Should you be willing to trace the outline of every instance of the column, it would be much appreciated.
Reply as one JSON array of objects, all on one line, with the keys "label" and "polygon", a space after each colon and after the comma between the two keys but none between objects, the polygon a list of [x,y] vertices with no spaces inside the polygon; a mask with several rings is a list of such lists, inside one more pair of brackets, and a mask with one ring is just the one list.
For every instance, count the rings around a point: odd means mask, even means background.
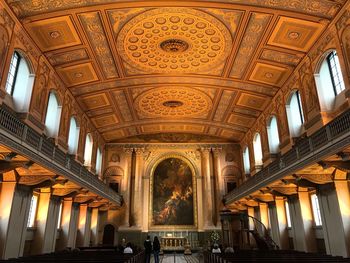
[{"label": "column", "polygon": [[142,203],[143,205],[142,196],[142,186],[143,166],[143,158],[144,148],[135,148],[136,157],[135,168],[135,181],[134,188],[133,209],[133,214],[135,222],[135,226],[140,229],[142,225]]},{"label": "column", "polygon": [[76,247],[76,242],[78,225],[79,209],[79,204],[73,202],[72,207],[71,217],[69,227],[67,247],[71,247],[72,248]]},{"label": "column", "polygon": [[142,177],[142,201],[141,200],[142,206],[142,216],[141,214],[142,220],[142,231],[144,232],[148,232],[148,220],[149,202],[150,184],[150,175],[148,174],[144,174]]},{"label": "column", "polygon": [[[247,213],[249,217],[250,215],[249,220],[249,230],[254,230],[254,228],[255,228],[253,219],[255,217],[255,211],[254,207],[248,206],[247,209]],[[255,244],[255,240],[253,236],[251,235],[249,235],[249,244]],[[250,217],[254,217],[252,218]]]},{"label": "column", "polygon": [[269,202],[268,205],[268,210],[269,226],[268,228],[270,232],[270,235],[273,241],[280,247],[279,230],[278,219],[277,214],[277,210],[275,202]]},{"label": "column", "polygon": [[213,168],[214,174],[212,182],[213,196],[213,204],[215,204],[215,206],[213,206],[213,224],[216,226],[218,222],[219,218],[219,209],[220,211],[222,207],[221,198],[219,198],[225,194],[225,189],[223,181],[221,177],[221,168],[219,154],[220,154],[222,149],[220,148],[214,148],[212,149],[213,155]]},{"label": "column", "polygon": [[290,212],[292,224],[292,228],[294,249],[299,251],[312,252],[316,252],[316,247],[314,235],[313,230],[313,217],[312,212],[309,195],[307,188],[299,188],[298,195],[291,197],[289,202],[290,208]]},{"label": "column", "polygon": [[204,193],[203,202],[203,206],[207,208],[204,210],[205,226],[212,226],[212,216],[213,208],[211,196],[212,188],[211,190],[210,161],[209,155],[210,151],[210,148],[203,148],[205,147],[201,148],[201,163],[203,179],[203,195]]},{"label": "column", "polygon": [[280,247],[280,249],[289,249],[289,242],[286,213],[285,205],[285,201],[283,197],[275,197],[275,206],[277,217],[277,222],[271,220],[272,228],[276,225],[277,227],[278,234],[276,234],[276,238],[278,236],[277,240],[275,240]]},{"label": "column", "polygon": [[344,228],[345,240],[347,249],[347,253],[346,257],[350,257],[350,193],[349,184],[347,180],[347,172],[336,170],[335,175],[335,180],[334,182],[340,211],[341,215],[343,230]]},{"label": "column", "polygon": [[130,217],[131,201],[130,197],[132,190],[131,192],[131,187],[132,167],[132,153],[133,149],[131,148],[124,148],[126,163],[126,168],[123,179],[122,183],[121,192],[123,196],[124,204],[123,203],[124,211],[124,219],[122,225],[122,226],[127,227],[129,227],[131,222]]},{"label": "column", "polygon": [[51,195],[51,188],[44,188],[40,190],[38,202],[37,212],[36,219],[36,229],[33,242],[31,248],[31,254],[39,254],[50,253],[55,251],[58,217],[59,214],[60,198]]},{"label": "column", "polygon": [[77,230],[78,217],[79,211],[79,204],[73,202],[72,198],[67,198],[69,199],[64,199],[63,203],[61,221],[61,230],[57,248],[58,250],[62,250],[66,248],[67,247],[74,248],[75,246]]},{"label": "column", "polygon": [[[346,239],[346,235],[344,231],[342,216],[339,203],[336,189],[334,184],[321,185],[319,186],[318,197],[321,214],[322,225],[323,233],[327,254],[330,254],[334,256],[339,256],[348,257],[348,244]],[[349,204],[349,200],[339,199],[342,203],[343,200]],[[342,188],[339,187],[340,183],[337,188]]]},{"label": "column", "polygon": [[197,195],[197,212],[198,216],[197,219],[198,227],[198,231],[204,231],[204,225],[205,221],[204,214],[204,209],[206,209],[206,205],[203,210],[204,197],[204,193],[203,182],[204,180],[203,173],[196,175],[196,179]]},{"label": "column", "polygon": [[90,244],[93,246],[97,246],[99,241],[99,212],[98,208],[92,208],[91,217],[91,237]]},{"label": "column", "polygon": [[27,224],[30,206],[32,194],[31,188],[11,182],[1,182],[0,205],[0,229],[1,233],[0,238],[0,253],[2,259],[15,258],[22,256],[24,247],[27,227]]},{"label": "column", "polygon": [[260,220],[264,225],[266,228],[267,230],[270,226],[269,225],[268,217],[269,218],[268,204],[266,203],[259,203],[260,216]]},{"label": "column", "polygon": [[79,213],[78,225],[77,242],[76,242],[78,247],[85,246],[83,247],[89,246],[90,239],[90,235],[91,215],[91,210],[88,206],[88,204],[80,204]]}]

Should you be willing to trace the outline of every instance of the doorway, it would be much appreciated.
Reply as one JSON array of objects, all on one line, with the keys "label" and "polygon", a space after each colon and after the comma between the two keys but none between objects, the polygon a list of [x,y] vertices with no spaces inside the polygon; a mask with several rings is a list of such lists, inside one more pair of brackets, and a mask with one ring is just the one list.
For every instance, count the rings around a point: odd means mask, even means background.
[{"label": "doorway", "polygon": [[103,233],[103,245],[106,246],[112,246],[114,245],[114,241],[115,227],[113,225],[109,224],[108,224],[106,225],[105,225]]}]

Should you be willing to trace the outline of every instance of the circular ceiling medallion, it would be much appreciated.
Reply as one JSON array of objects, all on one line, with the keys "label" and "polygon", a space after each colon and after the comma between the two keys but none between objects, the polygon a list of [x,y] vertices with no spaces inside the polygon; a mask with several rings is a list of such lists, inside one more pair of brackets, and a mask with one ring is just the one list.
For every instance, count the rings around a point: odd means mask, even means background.
[{"label": "circular ceiling medallion", "polygon": [[201,91],[191,88],[181,87],[183,88],[175,87],[161,87],[148,90],[137,97],[135,101],[135,107],[140,116],[148,118],[163,117],[201,117],[205,118],[212,107],[212,101],[208,95]]},{"label": "circular ceiling medallion", "polygon": [[117,41],[117,48],[120,55],[125,62],[138,69],[151,73],[170,73],[207,71],[223,62],[228,56],[232,46],[232,39],[229,31],[224,24],[214,17],[204,12],[198,10],[187,8],[160,8],[144,12],[132,19],[123,27],[118,36]]},{"label": "circular ceiling medallion", "polygon": [[175,52],[183,52],[187,50],[189,46],[188,43],[182,40],[178,39],[169,39],[160,43],[160,48],[166,52],[174,53]]}]

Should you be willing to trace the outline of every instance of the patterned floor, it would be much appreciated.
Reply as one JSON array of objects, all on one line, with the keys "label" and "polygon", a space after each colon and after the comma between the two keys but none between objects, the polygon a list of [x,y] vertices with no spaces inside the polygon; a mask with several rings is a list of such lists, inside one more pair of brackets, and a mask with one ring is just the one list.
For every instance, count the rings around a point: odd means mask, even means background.
[{"label": "patterned floor", "polygon": [[[170,253],[172,254],[168,254],[160,255],[160,263],[199,263],[199,258],[198,254],[187,255],[179,254],[181,253],[175,254],[177,253]],[[152,255],[151,262],[152,263],[154,263],[154,259]]]}]

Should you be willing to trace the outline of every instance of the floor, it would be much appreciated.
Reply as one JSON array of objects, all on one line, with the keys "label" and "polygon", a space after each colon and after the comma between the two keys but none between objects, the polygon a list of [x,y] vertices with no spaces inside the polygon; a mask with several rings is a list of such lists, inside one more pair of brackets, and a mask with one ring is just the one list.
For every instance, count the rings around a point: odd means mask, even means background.
[{"label": "floor", "polygon": [[[181,253],[170,253],[172,254],[168,254],[160,255],[160,263],[199,263],[200,259],[198,254],[195,253],[191,255],[185,255]],[[154,263],[154,259],[152,255],[151,262],[152,263]]]}]

